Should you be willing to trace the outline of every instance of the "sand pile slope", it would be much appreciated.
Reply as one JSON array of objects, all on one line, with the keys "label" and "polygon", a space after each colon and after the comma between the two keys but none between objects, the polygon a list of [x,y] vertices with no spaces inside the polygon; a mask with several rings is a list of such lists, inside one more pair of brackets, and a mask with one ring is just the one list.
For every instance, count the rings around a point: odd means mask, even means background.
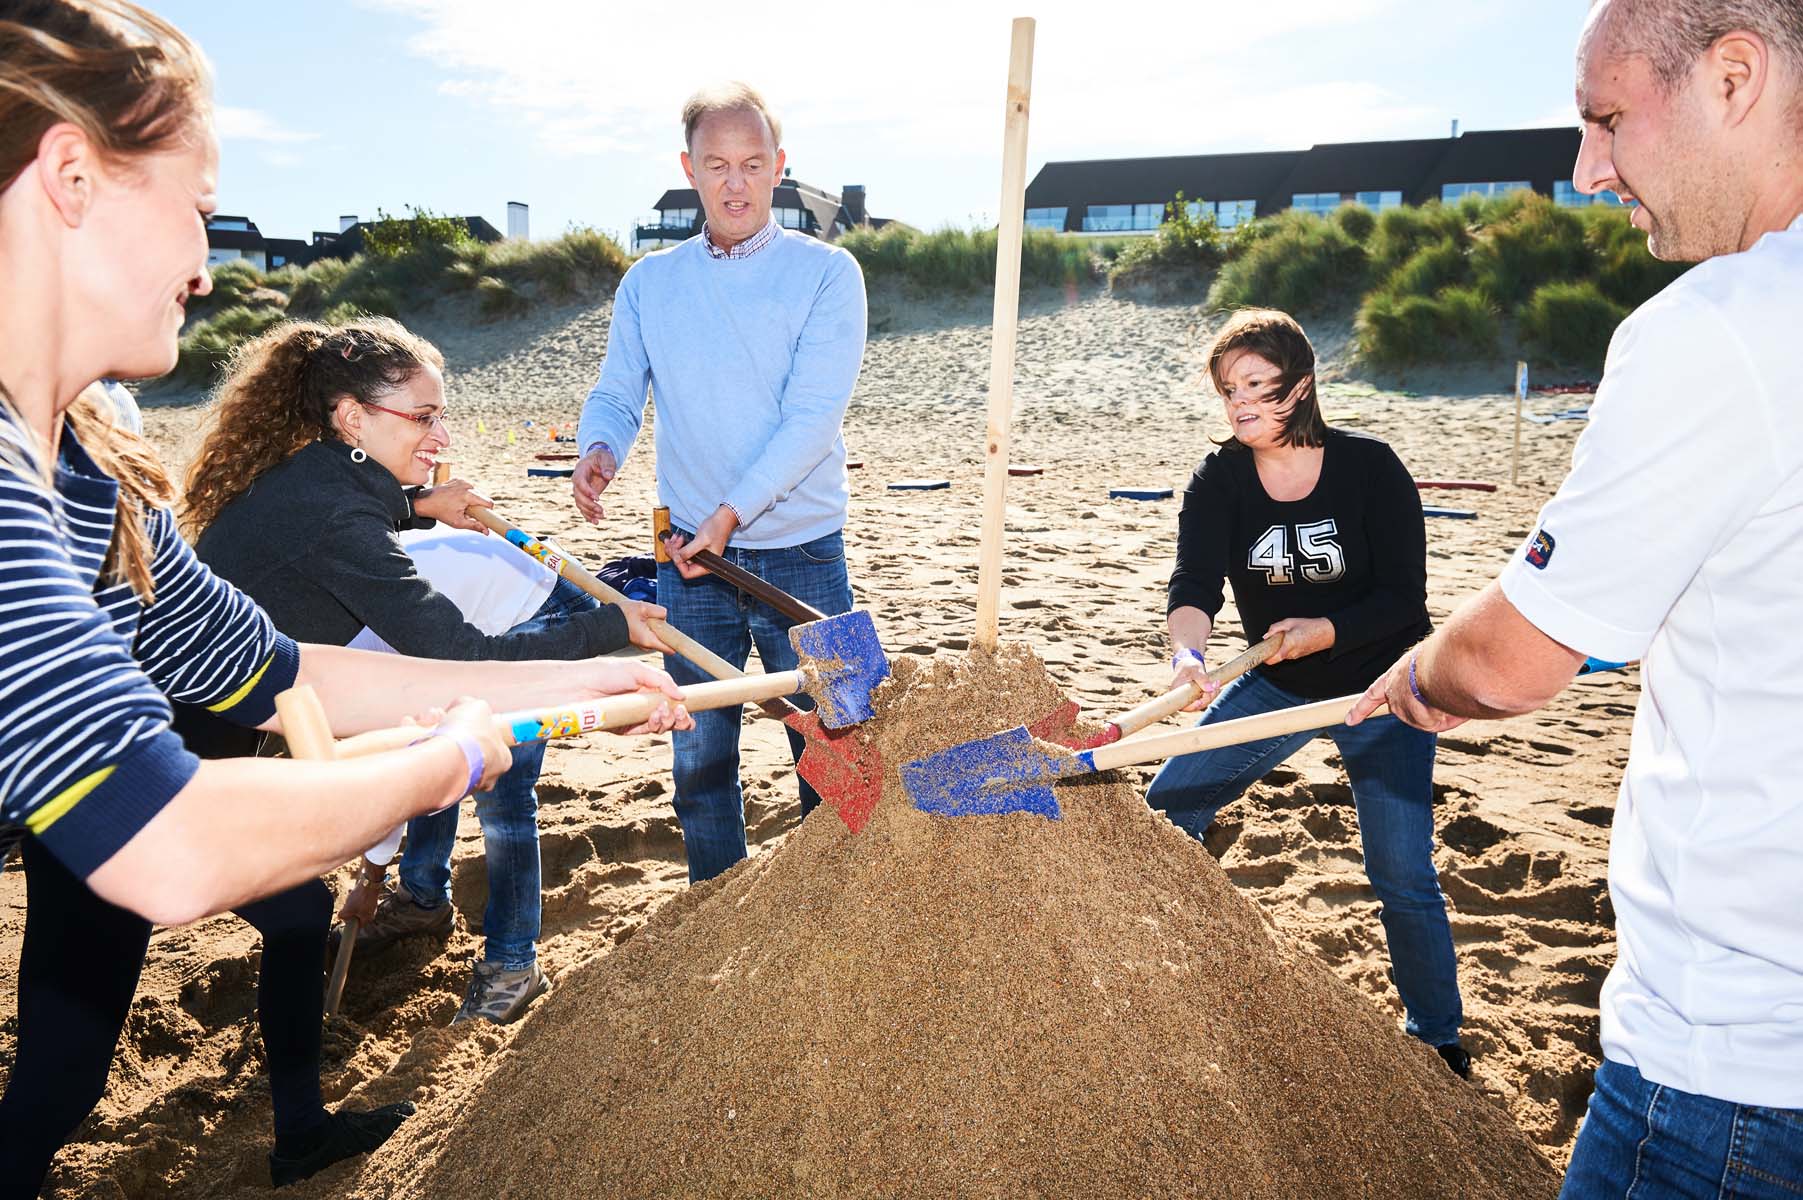
[{"label": "sand pile slope", "polygon": [[889,769],[884,800],[863,836],[850,837],[828,811],[816,814],[781,848],[671,902],[619,951],[569,972],[491,1068],[441,1091],[357,1177],[358,1196],[512,1195],[1049,1194],[1253,1197],[1538,1197],[1556,1192],[1556,1176],[1505,1115],[1304,952],[1281,943],[1200,847],[1146,809],[1134,788],[1105,777],[1059,788],[1066,817],[933,818],[907,806],[894,773],[896,762],[1043,713],[1054,689],[1030,652],[1006,648],[1001,656],[902,662],[879,696],[874,730]]}]

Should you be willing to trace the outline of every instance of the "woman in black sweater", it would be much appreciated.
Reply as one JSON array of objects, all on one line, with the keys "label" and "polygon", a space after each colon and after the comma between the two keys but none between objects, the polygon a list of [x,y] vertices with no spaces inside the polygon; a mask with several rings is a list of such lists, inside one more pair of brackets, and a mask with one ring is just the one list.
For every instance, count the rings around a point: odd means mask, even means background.
[{"label": "woman in black sweater", "polygon": [[[1417,488],[1398,457],[1380,440],[1326,427],[1314,388],[1314,351],[1300,325],[1280,311],[1248,310],[1235,314],[1211,344],[1209,372],[1223,401],[1232,436],[1200,464],[1185,493],[1167,615],[1177,682],[1205,682],[1203,725],[1362,691],[1406,649],[1431,631],[1425,603],[1425,529]],[[1322,732],[1338,744],[1354,795],[1368,876],[1378,896],[1397,988],[1407,1010],[1407,1031],[1436,1048],[1453,1071],[1468,1076],[1469,1057],[1457,1041],[1462,1015],[1450,929],[1432,860],[1434,737],[1387,716]],[[1319,733],[1304,733],[1179,757],[1164,764],[1148,791],[1148,803],[1200,839],[1221,808]],[[1230,584],[1249,641],[1282,635],[1282,645],[1269,661],[1216,692],[1206,681],[1203,651],[1224,598],[1223,582]]]},{"label": "woman in black sweater", "polygon": [[[201,561],[264,605],[279,630],[303,641],[346,644],[366,629],[400,653],[440,659],[577,659],[602,655],[631,643],[649,650],[666,650],[645,624],[664,610],[638,602],[606,607],[565,583],[509,631],[487,634],[420,575],[397,534],[436,520],[480,530],[464,509],[489,502],[460,481],[412,492],[429,481],[437,457],[448,445],[441,354],[394,321],[377,318],[333,328],[302,322],[283,323],[243,349],[221,390],[209,431],[189,473],[186,521]],[[489,887],[483,960],[476,965],[458,1019],[514,1020],[549,986],[536,958],[541,897],[535,784],[542,762],[542,742],[516,748],[513,767],[475,801],[485,840]],[[398,886],[385,894],[359,937],[360,948],[420,932],[447,935],[453,926],[449,865],[458,817],[454,809],[410,821]]]}]

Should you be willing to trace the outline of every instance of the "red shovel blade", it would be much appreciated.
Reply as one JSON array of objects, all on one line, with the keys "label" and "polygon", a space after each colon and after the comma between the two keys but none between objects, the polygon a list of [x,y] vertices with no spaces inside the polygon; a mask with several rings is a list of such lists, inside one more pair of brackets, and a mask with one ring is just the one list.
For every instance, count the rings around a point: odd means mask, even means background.
[{"label": "red shovel blade", "polygon": [[1058,707],[1027,726],[1028,731],[1033,737],[1078,751],[1094,749],[1117,741],[1121,736],[1119,727],[1110,722],[1094,734],[1078,734],[1075,729],[1079,708],[1075,701],[1067,699]]},{"label": "red shovel blade", "polygon": [[875,748],[860,737],[855,727],[835,731],[825,728],[814,712],[801,712],[784,718],[784,723],[805,737],[807,743],[797,766],[798,774],[826,801],[831,804],[850,832],[857,835],[866,826],[881,795],[883,781],[881,756]]}]

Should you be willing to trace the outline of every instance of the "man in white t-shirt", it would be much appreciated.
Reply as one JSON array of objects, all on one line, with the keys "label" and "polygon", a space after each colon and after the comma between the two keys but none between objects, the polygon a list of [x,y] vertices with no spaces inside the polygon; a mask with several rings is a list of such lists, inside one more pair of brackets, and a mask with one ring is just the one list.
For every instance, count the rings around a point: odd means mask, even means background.
[{"label": "man in white t-shirt", "polygon": [[1438,732],[1469,718],[1529,713],[1560,692],[1586,657],[1641,662],[1643,687],[1614,824],[1609,872],[1619,955],[1601,994],[1603,1062],[1562,1194],[1571,1200],[1627,1196],[1803,1196],[1803,691],[1803,7],[1794,0],[1606,0],[1593,8],[1579,47],[1578,97],[1585,137],[1573,181],[1586,193],[1610,189],[1641,203],[1631,216],[1658,258],[1700,263],[1620,325],[1571,472],[1504,573],[1377,682],[1352,713],[1358,720],[1384,702],[1407,723]]}]

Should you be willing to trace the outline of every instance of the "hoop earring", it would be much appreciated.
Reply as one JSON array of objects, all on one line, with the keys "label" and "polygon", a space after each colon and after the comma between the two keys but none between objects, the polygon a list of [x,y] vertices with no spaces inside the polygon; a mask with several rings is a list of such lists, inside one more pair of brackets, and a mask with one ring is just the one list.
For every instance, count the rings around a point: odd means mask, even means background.
[{"label": "hoop earring", "polygon": [[366,452],[359,444],[353,448],[350,454],[351,460],[355,463],[361,463],[367,460],[368,456]]}]

